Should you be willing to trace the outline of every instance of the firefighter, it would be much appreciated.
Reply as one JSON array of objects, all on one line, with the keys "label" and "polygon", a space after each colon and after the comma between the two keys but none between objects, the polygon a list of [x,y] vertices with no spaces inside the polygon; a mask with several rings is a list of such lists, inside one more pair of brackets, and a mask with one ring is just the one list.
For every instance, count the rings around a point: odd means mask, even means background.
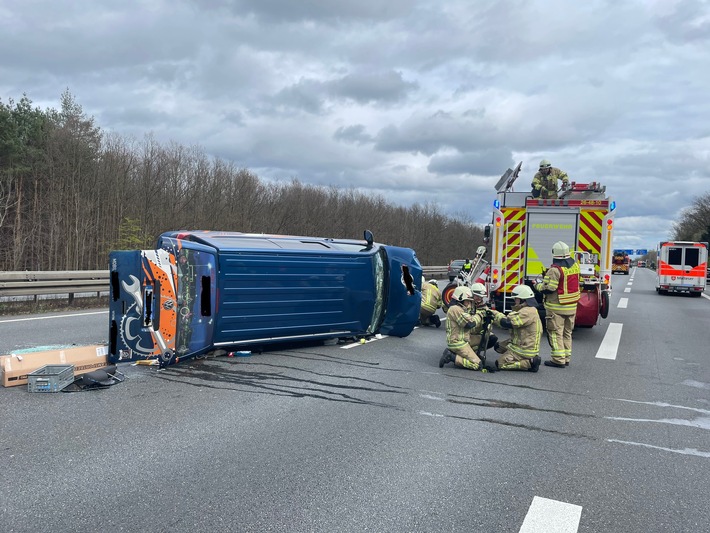
[{"label": "firefighter", "polygon": [[554,199],[558,198],[558,180],[561,180],[563,189],[568,186],[568,177],[565,172],[552,166],[549,160],[543,159],[540,163],[539,170],[534,176],[532,183],[532,193],[533,197],[545,199]]},{"label": "firefighter", "polygon": [[500,327],[512,330],[511,338],[496,345],[495,350],[502,354],[495,363],[497,370],[526,370],[530,372],[537,372],[540,364],[539,350],[542,333],[542,326],[537,308],[537,303],[532,289],[525,285],[517,285],[510,294],[516,299],[512,310],[507,316],[497,311],[486,311],[492,315],[493,323]]},{"label": "firefighter", "polygon": [[572,351],[572,333],[575,321],[577,306],[580,296],[580,268],[578,262],[570,256],[570,250],[568,245],[561,240],[553,244],[552,251],[553,260],[549,269],[545,272],[543,280],[535,285],[536,290],[543,293],[546,313],[546,326],[549,343],[551,347],[551,360],[543,362],[547,367],[564,368],[569,365]]},{"label": "firefighter", "polygon": [[472,370],[486,370],[493,373],[496,369],[493,367],[486,367],[476,353],[471,342],[471,331],[482,326],[485,316],[485,310],[475,311],[474,306],[474,297],[469,287],[459,286],[454,291],[447,314],[447,346],[440,359],[439,368],[452,361],[456,366]]},{"label": "firefighter", "polygon": [[[476,312],[483,313],[488,309],[487,304],[487,294],[485,286],[481,283],[473,283],[470,288],[472,293],[474,305]],[[475,350],[477,350],[485,332],[484,323],[471,330],[471,335],[469,343]],[[493,348],[498,344],[498,339],[496,335],[490,334],[487,344],[485,348]]]},{"label": "firefighter", "polygon": [[422,298],[419,317],[420,324],[424,326],[429,325],[433,325],[439,328],[441,324],[440,318],[436,313],[437,309],[442,306],[442,299],[440,290],[438,288],[437,280],[432,279],[422,284]]}]

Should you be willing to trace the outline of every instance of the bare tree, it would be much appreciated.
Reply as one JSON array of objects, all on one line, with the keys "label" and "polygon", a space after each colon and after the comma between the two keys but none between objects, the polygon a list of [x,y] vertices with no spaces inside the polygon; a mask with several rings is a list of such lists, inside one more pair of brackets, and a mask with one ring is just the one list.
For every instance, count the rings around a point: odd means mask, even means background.
[{"label": "bare tree", "polygon": [[706,242],[710,241],[710,192],[695,198],[690,206],[683,209],[680,214],[680,220],[673,223],[673,239],[677,240],[700,241]]}]

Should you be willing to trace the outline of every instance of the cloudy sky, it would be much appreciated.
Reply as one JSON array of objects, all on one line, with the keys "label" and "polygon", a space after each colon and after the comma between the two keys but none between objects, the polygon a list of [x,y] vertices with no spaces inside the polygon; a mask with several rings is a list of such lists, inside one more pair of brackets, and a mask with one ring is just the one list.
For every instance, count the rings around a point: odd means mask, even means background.
[{"label": "cloudy sky", "polygon": [[515,190],[526,190],[541,158],[547,158],[578,182],[601,181],[618,204],[615,247],[649,249],[668,236],[672,223],[695,196],[710,191],[710,2],[704,0],[75,0],[1,0],[0,5],[0,95],[4,103],[25,93],[37,106],[58,108],[61,91],[68,89],[102,129],[141,138],[146,134],[187,145],[199,144],[211,155],[228,159],[266,179],[348,187],[377,194],[396,204],[434,203],[446,214],[462,215],[481,225],[490,221],[495,184],[504,171],[522,160],[523,169]]}]

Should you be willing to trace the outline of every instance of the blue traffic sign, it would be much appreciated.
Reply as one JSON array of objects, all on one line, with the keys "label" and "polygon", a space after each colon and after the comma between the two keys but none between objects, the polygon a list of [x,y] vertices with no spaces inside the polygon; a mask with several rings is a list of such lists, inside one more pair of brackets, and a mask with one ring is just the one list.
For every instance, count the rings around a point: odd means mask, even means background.
[{"label": "blue traffic sign", "polygon": [[635,255],[645,255],[648,253],[647,249],[639,249],[635,250]]}]

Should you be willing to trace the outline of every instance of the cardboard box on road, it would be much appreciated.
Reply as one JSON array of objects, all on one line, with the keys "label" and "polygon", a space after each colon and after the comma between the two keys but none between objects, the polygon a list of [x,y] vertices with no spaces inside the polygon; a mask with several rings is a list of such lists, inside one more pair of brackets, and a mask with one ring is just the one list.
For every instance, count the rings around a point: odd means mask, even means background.
[{"label": "cardboard box on road", "polygon": [[74,375],[80,375],[108,365],[108,347],[104,345],[89,345],[87,346],[60,346],[46,347],[40,351],[40,349],[22,350],[6,355],[0,356],[0,381],[4,387],[9,387],[28,384],[27,374],[46,365],[70,364],[74,366]]}]

